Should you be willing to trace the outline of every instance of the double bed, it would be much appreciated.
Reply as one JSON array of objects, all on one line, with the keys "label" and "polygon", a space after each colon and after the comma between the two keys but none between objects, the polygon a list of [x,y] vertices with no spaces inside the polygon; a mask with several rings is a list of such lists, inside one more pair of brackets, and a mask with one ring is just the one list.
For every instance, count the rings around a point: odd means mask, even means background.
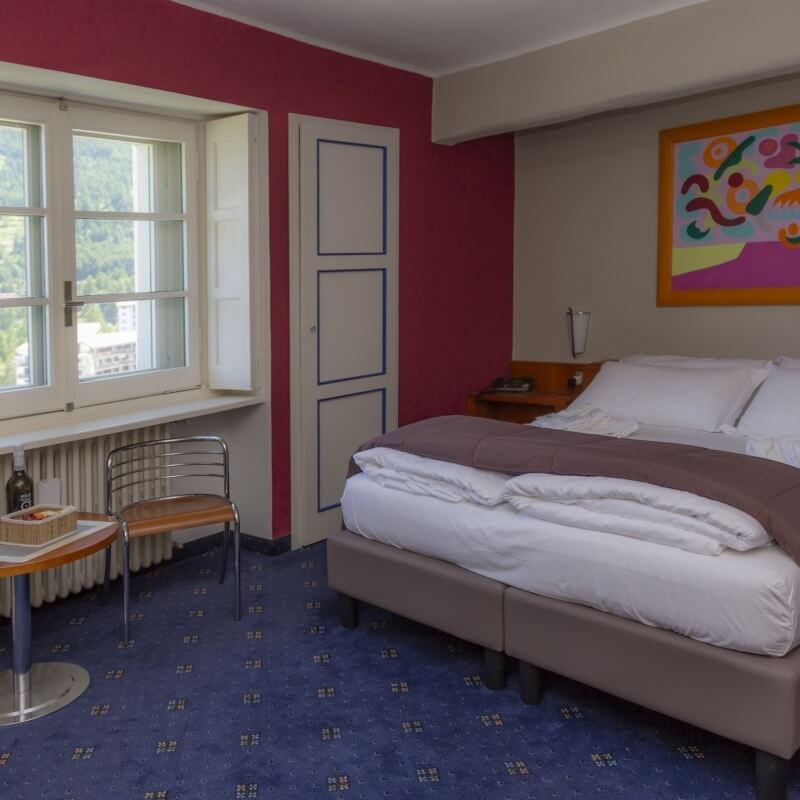
[{"label": "double bed", "polygon": [[[485,648],[485,685],[497,689],[504,685],[506,655],[519,660],[521,698],[528,703],[539,702],[544,672],[552,671],[751,746],[756,749],[756,795],[759,800],[784,800],[789,762],[800,744],[800,565],[777,543],[742,551],[726,547],[713,556],[626,535],[617,535],[531,518],[505,502],[488,505],[443,499],[436,494],[405,491],[354,468],[341,498],[345,529],[328,539],[329,586],[340,593],[342,620],[347,627],[357,624],[357,600],[363,600],[473,642]],[[783,474],[778,467],[745,455],[747,438],[719,432],[642,424],[629,438],[634,441],[662,443],[667,456],[681,458],[681,446],[690,446],[686,453],[731,453],[733,463]],[[404,447],[402,430],[365,446]],[[596,435],[561,433],[591,447]],[[636,453],[630,445],[616,450]]]}]

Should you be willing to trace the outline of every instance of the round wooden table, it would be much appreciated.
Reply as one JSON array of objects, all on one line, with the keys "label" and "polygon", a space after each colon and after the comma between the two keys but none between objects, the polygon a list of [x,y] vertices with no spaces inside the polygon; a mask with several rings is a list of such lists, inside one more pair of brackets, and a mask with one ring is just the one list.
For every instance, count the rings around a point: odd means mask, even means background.
[{"label": "round wooden table", "polygon": [[8,577],[12,579],[11,621],[12,629],[11,669],[0,672],[0,727],[36,719],[60,709],[77,699],[89,687],[90,680],[88,672],[80,666],[58,662],[45,662],[32,664],[31,643],[30,573],[61,566],[89,556],[111,545],[117,536],[117,525],[115,521],[102,514],[81,513],[79,520],[106,522],[101,528],[77,540],[23,563],[0,562],[0,578]]}]

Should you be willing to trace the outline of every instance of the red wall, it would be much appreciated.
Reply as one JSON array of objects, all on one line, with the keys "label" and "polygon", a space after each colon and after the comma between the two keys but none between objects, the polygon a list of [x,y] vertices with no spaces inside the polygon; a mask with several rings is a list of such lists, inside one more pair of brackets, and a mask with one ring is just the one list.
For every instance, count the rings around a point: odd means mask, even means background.
[{"label": "red wall", "polygon": [[495,137],[454,147],[437,146],[430,143],[431,79],[339,54],[161,0],[8,0],[4,6],[0,60],[47,68],[204,97],[269,111],[273,480],[273,534],[287,534],[290,524],[288,188],[287,114],[293,112],[400,128],[400,337],[399,416],[402,423],[437,414],[463,411],[465,395],[503,371],[511,356],[514,157],[512,136]]}]

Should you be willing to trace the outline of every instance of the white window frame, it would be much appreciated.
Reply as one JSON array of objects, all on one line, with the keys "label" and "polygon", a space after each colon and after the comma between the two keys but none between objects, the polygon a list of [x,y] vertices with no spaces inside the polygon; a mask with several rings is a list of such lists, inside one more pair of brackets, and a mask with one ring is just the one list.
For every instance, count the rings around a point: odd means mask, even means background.
[{"label": "white window frame", "polygon": [[[46,339],[48,384],[0,390],[0,420],[8,420],[194,389],[203,386],[205,348],[200,315],[205,296],[200,265],[200,210],[202,122],[163,117],[155,115],[2,94],[0,98],[0,119],[42,126],[42,172],[43,208],[2,209],[26,215],[35,212],[44,219],[46,300],[40,302],[47,307]],[[73,132],[107,134],[133,139],[179,142],[183,145],[183,199],[185,282],[184,291],[139,293],[140,299],[186,296],[185,332],[186,366],[80,381],[78,375],[78,345],[77,308],[73,326],[65,327],[64,282],[70,280],[76,292],[75,219],[84,218],[160,220],[177,216],[154,213],[94,213],[74,209],[72,142]],[[0,298],[0,308],[40,303]],[[102,302],[130,299],[127,295],[102,295]]]},{"label": "white window frame", "polygon": [[[198,202],[199,164],[196,123],[131,113],[71,106],[65,115],[69,126],[67,162],[70,168],[64,179],[70,203],[68,226],[72,231],[77,218],[112,219],[135,219],[145,221],[173,220],[177,216],[172,214],[124,212],[120,213],[78,211],[73,208],[72,134],[78,132],[106,134],[135,139],[181,142],[184,148],[182,176],[185,207],[181,217],[185,223],[184,250],[186,267],[184,291],[139,293],[141,299],[165,299],[172,296],[186,297],[185,337],[187,366],[78,381],[78,354],[77,319],[74,328],[74,335],[69,338],[68,355],[64,362],[72,368],[64,378],[67,395],[73,397],[76,408],[194,388],[201,386],[201,369],[200,282],[198,251],[199,206]],[[73,234],[64,253],[63,280],[71,280],[77,288],[75,243]],[[131,299],[126,295],[103,295],[104,302]]]},{"label": "white window frame", "polygon": [[[59,155],[54,148],[54,130],[57,126],[57,104],[13,96],[3,96],[0,112],[0,119],[28,124],[40,125],[42,129],[42,186],[44,206],[40,209],[22,208],[18,210],[21,216],[40,211],[44,222],[45,268],[46,299],[42,304],[47,308],[46,333],[46,355],[48,381],[45,385],[3,390],[0,394],[0,418],[12,418],[44,413],[64,406],[64,388],[60,376],[61,360],[57,356],[55,345],[55,333],[63,327],[62,292],[55,279],[52,254],[57,252],[58,242],[63,241],[58,216],[54,211],[54,200],[59,194],[57,183],[57,170],[48,169],[48,165],[57,163]],[[0,309],[22,305],[17,301],[0,299]],[[38,304],[29,302],[25,305]]]},{"label": "white window frame", "polygon": [[[73,365],[67,363],[63,348],[63,276],[59,271],[62,265],[61,246],[73,232],[63,232],[64,214],[48,214],[44,248],[59,258],[47,258],[48,302],[48,363],[50,386],[0,390],[0,453],[10,452],[12,446],[38,447],[154,424],[262,404],[270,394],[270,273],[268,151],[269,131],[267,111],[210,99],[9,63],[0,65],[0,117],[43,126],[44,165],[57,163],[61,155],[53,145],[56,127],[66,118],[58,106],[69,105],[196,125],[200,181],[196,188],[188,187],[199,209],[197,256],[201,281],[195,287],[199,294],[200,338],[197,342],[201,387],[165,394],[160,386],[158,393],[80,407],[68,396],[63,376]],[[253,118],[249,151],[250,191],[250,327],[242,332],[251,344],[251,376],[239,386],[224,386],[211,377],[207,362],[213,328],[208,305],[205,200],[205,174],[206,121],[247,113]],[[45,203],[55,191],[56,178],[52,172],[45,175]]]},{"label": "white window frame", "polygon": [[[255,362],[253,328],[258,312],[255,305],[257,297],[253,255],[259,252],[259,203],[257,182],[261,177],[257,154],[258,146],[257,121],[252,113],[243,113],[209,121],[205,127],[206,178],[205,183],[206,214],[207,370],[209,387],[220,390],[253,391],[257,370]],[[227,172],[226,185],[220,195],[218,184],[221,172]],[[236,230],[235,237],[219,235],[226,228]]]}]

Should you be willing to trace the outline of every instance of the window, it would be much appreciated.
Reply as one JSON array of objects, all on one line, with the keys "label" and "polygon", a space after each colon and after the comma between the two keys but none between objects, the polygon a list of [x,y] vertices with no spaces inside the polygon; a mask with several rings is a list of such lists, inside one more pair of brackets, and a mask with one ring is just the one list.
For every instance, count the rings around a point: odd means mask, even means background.
[{"label": "window", "polygon": [[21,412],[34,413],[53,407],[53,396],[50,390],[53,354],[50,344],[51,310],[48,237],[51,224],[45,166],[45,131],[52,121],[52,111],[33,102],[16,100],[7,117],[0,119],[0,399],[9,394],[9,401],[3,409],[2,416],[14,416]]},{"label": "window", "polygon": [[[214,319],[224,275],[237,274],[238,300],[244,303],[236,316],[249,325],[249,290],[241,288],[241,276],[246,282],[250,267],[231,263],[229,254],[215,246],[214,281],[202,286],[199,258],[207,229],[213,240],[216,223],[200,219],[198,201],[205,182],[198,155],[206,124],[0,94],[0,419],[190,389],[209,384],[200,311],[204,306],[218,352],[221,332],[249,353],[249,331]],[[241,236],[248,237],[247,183],[251,122],[243,115],[209,125],[213,146],[219,131],[238,127],[244,197],[237,200],[237,212],[245,211]],[[249,373],[219,387],[249,388]],[[248,258],[247,246],[234,249]]]},{"label": "window", "polygon": [[45,250],[44,246],[45,212],[43,207],[41,130],[39,126],[7,122],[0,125],[0,214],[0,285],[0,347],[4,356],[0,366],[0,389],[18,386],[41,386],[47,383],[46,322],[47,300],[45,273]]},{"label": "window", "polygon": [[182,184],[182,147],[178,143],[126,140],[77,132],[73,136],[73,186],[75,217],[76,293],[83,305],[78,315],[79,381],[94,380],[122,372],[137,372],[186,366],[185,308],[186,302],[185,224]]},{"label": "window", "polygon": [[66,291],[77,305],[72,315],[77,351],[72,363],[78,379],[73,394],[80,406],[200,386],[198,319],[197,221],[196,198],[186,190],[197,186],[195,124],[111,112],[70,109],[69,144],[71,155],[70,227],[74,254],[74,272],[64,275]]}]

